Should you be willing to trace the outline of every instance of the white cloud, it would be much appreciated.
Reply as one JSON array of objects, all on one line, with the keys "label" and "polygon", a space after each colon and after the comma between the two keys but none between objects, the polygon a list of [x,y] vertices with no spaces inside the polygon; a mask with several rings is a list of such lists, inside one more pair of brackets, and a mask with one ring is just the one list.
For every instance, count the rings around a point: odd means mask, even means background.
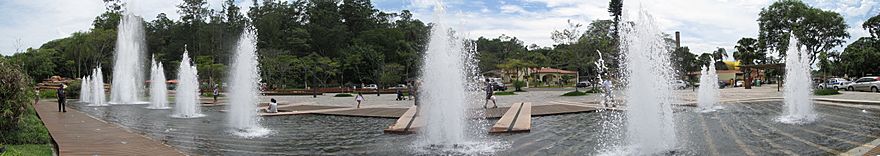
[{"label": "white cloud", "polygon": [[521,7],[516,5],[502,5],[500,8],[501,12],[504,13],[521,13],[525,14],[526,13],[530,13]]}]

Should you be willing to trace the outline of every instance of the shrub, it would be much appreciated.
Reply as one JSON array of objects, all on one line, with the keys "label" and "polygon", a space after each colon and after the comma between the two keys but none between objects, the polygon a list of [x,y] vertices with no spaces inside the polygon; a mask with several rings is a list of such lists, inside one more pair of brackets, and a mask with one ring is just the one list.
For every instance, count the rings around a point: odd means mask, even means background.
[{"label": "shrub", "polygon": [[821,95],[819,96],[828,95],[834,95],[841,94],[838,90],[832,89],[819,89],[814,91],[814,95]]},{"label": "shrub", "polygon": [[517,95],[513,92],[505,92],[501,91],[503,92],[495,92],[494,95],[504,96],[509,95]]},{"label": "shrub", "polygon": [[27,113],[28,108],[32,97],[34,96],[30,78],[21,71],[21,68],[8,62],[0,60],[0,86],[0,97],[4,97],[0,102],[0,126],[0,131],[9,131],[15,129],[21,121],[23,114]]},{"label": "shrub", "polygon": [[82,81],[80,80],[74,80],[67,84],[66,83],[65,93],[67,98],[78,98],[80,94],[81,85]]},{"label": "shrub", "polygon": [[524,81],[518,80],[513,82],[513,85],[515,89],[515,91],[523,91],[522,89],[526,84],[526,82]]},{"label": "shrub", "polygon": [[56,99],[57,97],[57,90],[55,89],[47,89],[45,90],[41,90],[39,91],[39,95],[36,96],[38,96],[42,99]]},{"label": "shrub", "polygon": [[583,96],[588,94],[584,92],[574,91],[570,91],[572,92],[568,92],[562,95],[563,96]]},{"label": "shrub", "polygon": [[353,95],[346,93],[338,93],[340,94],[335,94],[334,97],[353,97]]}]

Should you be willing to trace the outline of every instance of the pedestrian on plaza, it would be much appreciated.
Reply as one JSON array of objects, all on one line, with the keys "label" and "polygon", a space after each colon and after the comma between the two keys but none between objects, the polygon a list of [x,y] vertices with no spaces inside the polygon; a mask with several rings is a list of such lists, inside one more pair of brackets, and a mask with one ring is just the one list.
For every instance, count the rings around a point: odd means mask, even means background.
[{"label": "pedestrian on plaza", "polygon": [[36,95],[35,100],[34,106],[35,105],[39,102],[40,96],[40,90],[39,88],[35,88]]},{"label": "pedestrian on plaza", "polygon": [[278,107],[277,101],[273,98],[270,99],[271,102],[270,102],[266,111],[269,113],[277,113],[278,111],[277,107]]},{"label": "pedestrian on plaza", "polygon": [[216,84],[215,83],[213,90],[213,103],[216,104],[217,104],[217,98],[219,94],[219,86]]},{"label": "pedestrian on plaza", "polygon": [[363,101],[365,100],[362,94],[362,93],[359,92],[357,96],[355,98],[357,102],[357,107],[355,108],[360,108],[360,106],[362,102]]},{"label": "pedestrian on plaza", "polygon": [[497,104],[495,100],[495,98],[493,98],[494,94],[493,86],[490,81],[491,80],[487,78],[486,80],[485,78],[486,84],[485,92],[486,90],[486,100],[483,107],[486,108],[487,108],[488,102],[491,100],[494,106],[493,108],[497,108]]},{"label": "pedestrian on plaza", "polygon": [[65,86],[62,82],[59,87],[57,91],[58,104],[59,112],[66,112],[65,103],[66,105],[66,99],[64,91],[65,87]]},{"label": "pedestrian on plaza", "polygon": [[396,100],[399,101],[403,100],[404,99],[403,95],[403,91],[402,93],[401,89],[397,88],[399,89],[396,89],[396,93],[397,97]]}]

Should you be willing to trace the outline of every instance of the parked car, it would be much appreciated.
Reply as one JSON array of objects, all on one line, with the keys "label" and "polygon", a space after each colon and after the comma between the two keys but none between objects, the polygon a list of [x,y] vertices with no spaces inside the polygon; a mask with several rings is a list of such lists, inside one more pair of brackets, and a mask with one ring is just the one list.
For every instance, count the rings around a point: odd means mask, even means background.
[{"label": "parked car", "polygon": [[508,88],[505,84],[500,82],[501,81],[495,81],[491,83],[491,84],[493,88],[492,89],[496,91],[504,91],[508,89]]},{"label": "parked car", "polygon": [[672,80],[674,81],[670,82],[673,88],[676,89],[684,89],[688,87],[689,86],[688,83],[682,80]]},{"label": "parked car", "polygon": [[387,88],[389,89],[408,89],[408,87],[404,84],[398,84],[395,86]]},{"label": "parked car", "polygon": [[854,82],[848,85],[846,90],[851,91],[863,91],[880,92],[880,77],[861,77],[863,78],[858,79]]},{"label": "parked car", "polygon": [[576,87],[581,88],[585,88],[590,86],[590,83],[586,81],[581,81],[582,82],[578,82],[576,85]]},{"label": "parked car", "polygon": [[378,85],[374,84],[369,84],[367,85],[366,85],[362,88],[367,89],[378,89]]},{"label": "parked car", "polygon": [[818,86],[819,89],[824,89],[826,88],[838,90],[841,89],[846,89],[846,84],[849,84],[850,81],[843,78],[831,78],[820,84]]},{"label": "parked car", "polygon": [[742,87],[744,84],[745,83],[741,80],[739,80],[735,82],[734,87]]}]

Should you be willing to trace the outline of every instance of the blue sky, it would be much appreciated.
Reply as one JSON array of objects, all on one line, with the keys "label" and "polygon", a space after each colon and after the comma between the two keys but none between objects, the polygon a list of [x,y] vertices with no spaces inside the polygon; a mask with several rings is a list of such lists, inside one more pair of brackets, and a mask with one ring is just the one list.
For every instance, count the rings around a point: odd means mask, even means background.
[{"label": "blue sky", "polygon": [[[475,38],[481,36],[492,38],[502,35],[513,36],[522,40],[527,44],[536,44],[540,46],[551,46],[555,44],[550,38],[550,33],[554,30],[564,28],[568,19],[585,25],[593,20],[610,18],[606,12],[608,0],[446,0],[442,3],[447,6],[447,21],[454,23],[455,28],[469,37]],[[625,0],[625,10],[630,11],[641,8],[653,15],[661,29],[670,34],[679,30],[682,34],[682,45],[690,47],[693,53],[709,52],[719,47],[726,48],[731,51],[737,40],[743,37],[757,37],[758,28],[756,20],[761,9],[775,1],[768,0]],[[74,32],[88,30],[94,18],[103,11],[103,3],[99,0],[0,0],[0,54],[9,55],[18,49],[22,50],[28,47],[37,47],[48,41],[68,36]],[[848,41],[853,41],[859,37],[868,36],[867,32],[861,28],[861,23],[867,19],[880,13],[880,3],[876,0],[804,0],[811,6],[840,13],[846,19],[851,37]],[[430,22],[434,20],[432,13],[435,0],[372,0],[376,8],[388,12],[398,12],[405,9],[413,11],[416,18]],[[134,12],[143,16],[148,20],[152,20],[159,12],[164,12],[174,19],[178,18],[175,7],[181,1],[171,0],[146,0],[129,4]],[[209,7],[218,8],[222,0],[208,0]],[[238,2],[244,6],[250,6],[250,0]]]}]

